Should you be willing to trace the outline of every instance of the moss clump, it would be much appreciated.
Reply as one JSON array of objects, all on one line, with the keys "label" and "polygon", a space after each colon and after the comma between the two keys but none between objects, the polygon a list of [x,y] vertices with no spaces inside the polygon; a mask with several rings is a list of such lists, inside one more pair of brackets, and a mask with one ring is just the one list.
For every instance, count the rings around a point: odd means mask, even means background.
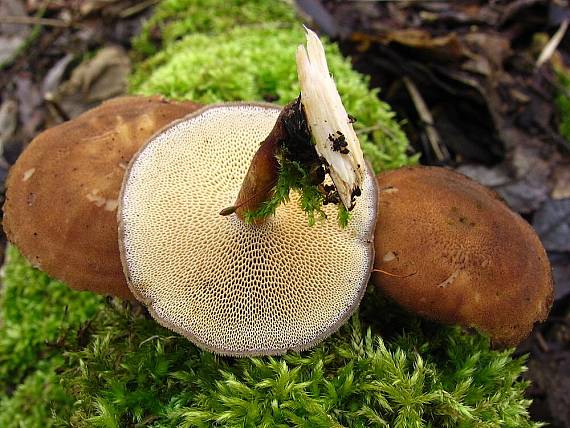
[{"label": "moss clump", "polygon": [[[160,93],[174,99],[189,99],[207,104],[224,101],[244,100],[257,101],[270,101],[284,105],[295,99],[300,92],[294,59],[297,46],[306,40],[300,24],[287,27],[267,24],[261,28],[239,27],[218,35],[193,34],[171,45],[142,64],[134,74],[132,81],[132,92],[146,95]],[[325,41],[325,47],[330,69],[337,83],[339,92],[348,112],[357,119],[355,126],[357,132],[364,129],[375,129],[367,133],[359,134],[365,156],[370,161],[375,172],[415,163],[415,159],[410,159],[406,154],[408,144],[389,107],[378,99],[377,92],[369,90],[367,79],[352,70],[349,61],[340,54],[337,46]],[[278,205],[288,198],[289,191],[302,189],[303,208],[307,213],[310,224],[322,216],[322,196],[315,187],[306,183],[307,172],[298,170],[292,163],[282,168],[273,198],[261,209],[250,215],[252,219],[270,215]],[[345,224],[348,215],[341,210],[339,214],[339,223]]]},{"label": "moss clump", "polygon": [[[80,427],[166,426],[281,427],[295,426],[318,427],[342,426],[351,427],[381,426],[408,427],[523,427],[540,426],[530,422],[526,412],[529,402],[522,397],[527,383],[518,380],[524,368],[522,359],[513,359],[510,351],[490,351],[488,340],[480,336],[467,336],[458,329],[434,325],[403,313],[368,292],[360,317],[356,316],[335,335],[310,351],[277,358],[221,358],[200,350],[185,339],[159,326],[138,308],[115,301],[105,302],[89,294],[63,289],[66,294],[45,303],[54,310],[41,312],[49,318],[56,317],[66,305],[76,304],[98,311],[87,325],[81,315],[61,328],[49,329],[55,344],[38,344],[40,357],[21,378],[22,382],[12,394],[5,394],[0,401],[0,425],[34,427],[57,425]],[[5,291],[14,297],[2,300],[4,314],[7,305],[16,304],[14,291],[32,288],[39,283],[47,295],[63,286],[28,265],[11,247],[5,279]],[[25,322],[29,328],[41,328],[43,319],[37,314]],[[38,303],[36,299],[20,298],[29,305]],[[10,350],[1,348],[1,356],[9,355]]]},{"label": "moss clump", "polygon": [[[296,98],[300,91],[297,79],[295,60],[296,47],[305,40],[301,24],[285,28],[268,24],[261,28],[239,27],[218,35],[193,34],[167,47],[163,51],[141,63],[131,78],[131,89],[133,93],[146,95],[159,93],[173,99],[189,99],[206,104],[225,101],[269,101],[284,105]],[[354,127],[359,134],[365,154],[376,172],[414,163],[406,154],[407,140],[394,118],[394,114],[387,105],[378,99],[377,91],[368,89],[368,79],[352,70],[349,60],[342,57],[337,46],[325,41],[325,48],[330,69],[337,83],[338,89],[348,112],[357,119]],[[359,131],[371,128],[375,130],[365,133]]]},{"label": "moss clump", "polygon": [[263,0],[165,0],[160,3],[153,15],[145,24],[140,35],[133,40],[133,47],[137,58],[141,58],[158,53],[166,46],[170,46],[175,42],[189,34],[196,33],[205,33],[211,35],[224,32],[236,26],[261,27],[267,23],[289,26],[293,23],[298,23],[294,10],[288,2],[283,0],[277,0],[270,2]]},{"label": "moss clump", "polygon": [[100,311],[103,298],[89,293],[78,293],[71,290],[65,285],[30,267],[13,247],[8,247],[7,260],[4,270],[0,300],[0,322],[2,334],[0,334],[0,426],[5,427],[15,426],[30,427],[50,426],[51,408],[61,408],[69,405],[74,401],[64,391],[57,381],[55,370],[63,365],[62,347],[66,342],[77,340],[77,333],[80,327]]},{"label": "moss clump", "polygon": [[307,215],[309,225],[313,226],[317,220],[325,219],[325,214],[322,208],[323,196],[312,182],[311,178],[304,167],[303,168],[299,162],[286,160],[280,160],[280,169],[275,187],[273,196],[262,204],[261,207],[254,211],[247,211],[245,214],[245,221],[249,223],[253,223],[258,219],[262,219],[274,215],[279,205],[289,202],[290,191],[294,190],[300,193],[300,205]]},{"label": "moss clump", "polygon": [[0,337],[0,391],[9,390],[22,381],[25,375],[44,363],[43,358],[37,357],[48,357],[52,354],[57,354],[56,343],[66,339],[67,330],[92,318],[97,311],[101,298],[90,294],[78,294],[71,291],[66,285],[51,279],[39,271],[30,269],[19,254],[12,249],[7,254],[8,261],[5,268],[2,292],[0,296],[0,304],[2,308],[2,333]]}]

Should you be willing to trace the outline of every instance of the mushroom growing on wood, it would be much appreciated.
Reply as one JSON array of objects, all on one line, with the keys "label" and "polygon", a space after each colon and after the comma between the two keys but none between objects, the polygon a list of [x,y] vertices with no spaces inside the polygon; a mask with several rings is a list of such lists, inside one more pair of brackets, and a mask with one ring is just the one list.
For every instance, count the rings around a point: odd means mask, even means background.
[{"label": "mushroom growing on wood", "polygon": [[527,336],[536,322],[546,319],[553,299],[553,279],[545,250],[531,226],[505,205],[495,193],[462,175],[446,169],[430,167],[413,167],[386,172],[378,176],[380,206],[375,235],[375,268],[383,270],[373,275],[373,281],[388,296],[406,308],[432,320],[471,327],[488,334],[496,345],[514,346]]},{"label": "mushroom growing on wood", "polygon": [[[209,106],[169,126],[152,138],[134,157],[125,176],[119,207],[119,244],[124,268],[132,293],[148,307],[154,318],[163,325],[185,336],[203,348],[226,356],[270,355],[308,348],[334,332],[357,308],[369,279],[373,258],[372,236],[376,220],[377,198],[376,180],[365,163],[357,140],[340,146],[351,149],[337,155],[333,149],[334,139],[315,135],[314,128],[326,121],[334,125],[340,120],[351,126],[344,107],[332,104],[327,114],[314,116],[318,104],[304,104],[306,79],[329,79],[322,46],[314,34],[309,32],[308,55],[304,54],[302,67],[317,66],[321,73],[312,74],[300,72],[302,96],[281,110],[269,104],[233,103]],[[340,228],[336,221],[324,221],[309,227],[301,207],[300,194],[292,191],[289,202],[278,207],[273,214],[252,223],[245,221],[247,210],[256,210],[271,198],[284,162],[299,162],[323,192],[338,192],[338,201],[353,213],[346,228]],[[332,215],[335,210],[330,205],[322,208],[326,216]],[[316,152],[311,143],[311,137],[323,147]],[[327,83],[322,90],[336,92],[336,88]],[[340,98],[328,94],[331,103],[340,103]],[[325,171],[330,172],[331,179],[325,179]]]},{"label": "mushroom growing on wood", "polygon": [[93,291],[132,299],[122,271],[117,243],[117,228],[116,213],[120,188],[125,170],[132,156],[149,137],[165,125],[197,109],[198,105],[188,102],[180,103],[167,101],[159,97],[123,97],[106,102],[72,120],[45,131],[32,141],[13,166],[8,177],[3,225],[8,238],[33,265],[76,289]]}]

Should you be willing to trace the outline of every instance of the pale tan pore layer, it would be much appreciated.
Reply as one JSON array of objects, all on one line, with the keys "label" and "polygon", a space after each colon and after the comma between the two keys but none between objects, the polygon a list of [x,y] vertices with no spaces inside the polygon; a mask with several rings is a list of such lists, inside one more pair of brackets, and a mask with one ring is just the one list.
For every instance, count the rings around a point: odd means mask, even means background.
[{"label": "pale tan pore layer", "polygon": [[517,214],[513,212],[491,191],[462,175],[443,168],[415,167],[386,172],[378,176],[380,206],[375,236],[376,259],[375,267],[397,275],[413,275],[403,279],[376,272],[372,278],[380,289],[400,304],[414,312],[441,322],[473,327],[490,335],[495,344],[511,346],[515,345],[527,336],[535,323],[547,317],[553,298],[553,286],[550,266],[545,251],[533,229]]},{"label": "pale tan pore layer", "polygon": [[119,215],[123,263],[134,294],[148,305],[156,319],[164,325],[184,335],[202,347],[224,355],[280,354],[290,349],[304,349],[332,333],[357,307],[367,283],[373,258],[372,236],[375,220],[377,197],[374,177],[369,173],[347,228],[343,230],[336,224],[337,207],[325,208],[329,219],[309,228],[306,216],[299,206],[296,194],[262,225],[245,224],[234,215],[223,217],[218,212],[234,202],[253,155],[275,124],[280,109],[268,105],[229,104],[209,107],[177,123],[152,139],[136,156],[125,179]]},{"label": "pale tan pore layer", "polygon": [[195,110],[199,106],[190,102],[180,103],[170,102],[158,97],[123,97],[106,102],[70,121],[45,131],[33,140],[12,168],[7,181],[6,202],[4,206],[4,229],[9,240],[14,243],[30,262],[50,275],[67,283],[73,288],[133,299],[123,275],[117,243],[117,226],[116,213],[120,188],[125,171],[132,156],[150,136],[169,123]]}]

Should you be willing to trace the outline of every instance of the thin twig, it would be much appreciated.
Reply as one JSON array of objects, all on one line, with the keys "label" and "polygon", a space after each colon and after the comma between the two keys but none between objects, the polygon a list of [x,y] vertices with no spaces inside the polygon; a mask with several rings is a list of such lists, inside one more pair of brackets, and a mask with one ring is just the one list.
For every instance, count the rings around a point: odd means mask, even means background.
[{"label": "thin twig", "polygon": [[438,133],[434,126],[434,121],[431,113],[414,82],[406,76],[403,79],[405,85],[411,97],[415,107],[421,120],[425,125],[426,134],[434,153],[439,161],[443,161],[449,157],[449,153],[446,147],[442,144]]},{"label": "thin twig", "polygon": [[538,344],[541,350],[546,353],[550,352],[550,349],[544,337],[540,331],[537,331],[535,334]]},{"label": "thin twig", "polygon": [[63,28],[67,28],[73,25],[73,23],[64,21],[62,20],[45,18],[25,16],[0,16],[0,23],[3,24],[28,25],[35,25],[56,27]]},{"label": "thin twig", "polygon": [[124,19],[137,14],[152,6],[160,1],[161,0],[146,0],[144,1],[127,8],[123,10],[119,13],[119,17]]},{"label": "thin twig", "polygon": [[385,126],[379,123],[378,124],[370,126],[357,129],[355,129],[356,134],[358,135],[365,134],[378,130],[380,130],[385,134],[392,138],[396,137],[392,130],[391,130]]},{"label": "thin twig", "polygon": [[52,93],[47,93],[44,95],[44,99],[48,106],[48,108],[53,109],[54,113],[58,115],[62,122],[68,121],[70,120],[70,116],[55,98]]},{"label": "thin twig", "polygon": [[570,90],[568,89],[558,81],[554,79],[549,75],[545,73],[543,76],[547,82],[553,86],[556,90],[563,93],[566,97],[570,98]]},{"label": "thin twig", "polygon": [[141,342],[140,341],[139,348],[143,346],[146,343],[153,340],[158,339],[161,337],[158,335],[154,335],[152,336],[151,336]]},{"label": "thin twig", "polygon": [[548,42],[543,49],[539,57],[536,62],[536,68],[540,67],[552,57],[558,46],[562,40],[567,30],[569,23],[568,19],[562,22],[560,27]]}]

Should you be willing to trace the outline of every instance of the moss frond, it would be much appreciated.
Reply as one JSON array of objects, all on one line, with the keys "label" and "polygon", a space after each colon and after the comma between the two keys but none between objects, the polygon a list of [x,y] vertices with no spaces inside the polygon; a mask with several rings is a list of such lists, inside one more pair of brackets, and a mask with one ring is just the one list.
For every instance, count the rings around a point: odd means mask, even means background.
[{"label": "moss frond", "polygon": [[309,225],[313,226],[318,219],[325,219],[325,214],[322,209],[323,199],[323,194],[319,191],[318,187],[312,184],[310,176],[302,165],[295,161],[280,159],[280,169],[275,187],[271,198],[263,203],[261,207],[255,211],[249,211],[245,213],[245,218],[246,222],[252,223],[256,220],[266,218],[274,215],[279,205],[289,202],[291,190],[296,191],[300,194],[299,203],[302,210],[306,213]]}]

